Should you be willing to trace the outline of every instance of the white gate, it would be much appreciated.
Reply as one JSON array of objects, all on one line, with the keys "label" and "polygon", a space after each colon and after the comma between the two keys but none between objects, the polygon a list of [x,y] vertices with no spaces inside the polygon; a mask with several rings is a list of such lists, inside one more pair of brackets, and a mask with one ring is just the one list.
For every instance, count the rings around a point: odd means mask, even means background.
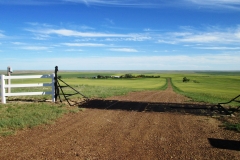
[{"label": "white gate", "polygon": [[[55,102],[55,89],[54,80],[55,74],[52,74],[48,75],[42,75],[18,76],[8,76],[2,75],[0,76],[1,84],[1,99],[2,103],[6,104],[6,97],[11,96],[17,96],[34,95],[52,95],[52,102]],[[5,88],[16,88],[33,87],[42,87],[44,86],[50,86],[52,87],[51,91],[45,92],[26,92],[10,93],[6,93]],[[5,80],[12,79],[35,79],[38,78],[51,78],[51,83],[45,83],[27,84],[5,84]]]}]

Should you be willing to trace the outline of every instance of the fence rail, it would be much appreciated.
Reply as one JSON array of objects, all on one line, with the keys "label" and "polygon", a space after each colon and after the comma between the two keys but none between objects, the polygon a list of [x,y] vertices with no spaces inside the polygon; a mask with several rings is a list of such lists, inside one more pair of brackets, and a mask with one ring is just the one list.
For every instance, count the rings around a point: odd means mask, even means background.
[{"label": "fence rail", "polygon": [[[51,74],[49,75],[35,75],[17,76],[10,76],[0,75],[1,84],[0,82],[1,88],[1,99],[2,103],[6,104],[6,97],[11,96],[18,96],[35,95],[52,95],[52,102],[55,102],[55,84],[54,86],[55,78],[55,74]],[[24,92],[10,93],[6,93],[5,89],[8,88],[16,88],[33,87],[43,87],[45,86],[51,86],[51,91],[45,92]],[[12,79],[36,79],[39,78],[51,78],[51,83],[44,83],[20,84],[5,84],[5,80]]]}]

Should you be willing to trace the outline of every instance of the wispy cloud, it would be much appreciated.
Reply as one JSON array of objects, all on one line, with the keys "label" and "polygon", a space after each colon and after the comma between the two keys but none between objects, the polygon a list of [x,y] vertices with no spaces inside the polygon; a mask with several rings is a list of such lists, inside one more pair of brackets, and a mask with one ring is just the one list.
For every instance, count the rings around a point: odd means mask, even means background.
[{"label": "wispy cloud", "polygon": [[0,38],[3,38],[7,36],[2,33],[3,31],[0,30]]},{"label": "wispy cloud", "polygon": [[195,7],[198,8],[199,6],[208,8],[210,7],[214,9],[221,8],[225,8],[229,9],[240,10],[240,4],[239,0],[177,0],[171,1],[161,0],[155,1],[157,0],[147,0],[149,1],[143,0],[64,0],[62,1],[69,2],[80,3],[84,4],[88,6],[94,5],[103,6],[109,6],[126,7],[130,7],[149,8],[170,7],[189,8]]},{"label": "wispy cloud", "polygon": [[62,43],[62,45],[73,47],[100,47],[107,46],[105,44],[95,43]]},{"label": "wispy cloud", "polygon": [[83,32],[67,29],[26,29],[26,30],[36,34],[41,34],[46,36],[47,35],[52,35],[56,34],[54,35],[73,37],[131,37],[135,35],[119,34],[110,33],[94,32]]},{"label": "wispy cloud", "polygon": [[190,8],[188,9],[203,7],[201,8],[221,9],[240,10],[240,4],[239,0],[20,0],[22,1],[14,0],[0,0],[0,4],[7,5],[63,5],[67,3],[75,3],[83,4],[90,7],[91,6],[107,6],[112,7],[110,6],[119,7],[123,7],[154,8],[172,7],[183,8]]},{"label": "wispy cloud", "polygon": [[240,1],[238,0],[184,0],[187,2],[191,2],[191,3],[207,7],[216,8],[216,7],[219,8],[224,8],[235,9],[240,10]]},{"label": "wispy cloud", "polygon": [[143,0],[64,0],[62,1],[69,2],[80,3],[84,4],[88,6],[94,6],[92,5],[99,6],[107,6],[124,7],[130,7],[147,8],[151,8],[168,7],[181,7],[185,6],[185,7],[190,4],[193,4],[193,2],[186,0],[171,1],[161,0],[155,1],[157,0],[147,0],[149,1]]},{"label": "wispy cloud", "polygon": [[131,48],[111,48],[108,50],[112,51],[123,52],[138,52],[138,50]]},{"label": "wispy cloud", "polygon": [[11,42],[12,44],[17,45],[25,45],[27,43],[19,42]]},{"label": "wispy cloud", "polygon": [[193,47],[199,49],[213,50],[240,50],[240,47],[222,47],[216,46],[218,47]]},{"label": "wispy cloud", "polygon": [[82,52],[84,50],[78,49],[67,49],[64,51],[69,52]]},{"label": "wispy cloud", "polygon": [[132,37],[122,38],[106,38],[105,41],[133,41],[138,42],[151,40],[154,39],[150,36],[145,36],[144,34],[140,34],[140,33],[136,35],[132,35]]},{"label": "wispy cloud", "polygon": [[50,48],[49,47],[41,46],[24,46],[22,47],[21,48],[21,49],[28,50],[36,50],[34,51],[41,50],[49,50]]},{"label": "wispy cloud", "polygon": [[23,0],[19,1],[15,0],[6,0],[8,1],[4,0],[0,0],[0,4],[9,5],[46,5],[61,4],[62,2],[63,1],[53,0]]},{"label": "wispy cloud", "polygon": [[204,31],[192,30],[187,32],[185,31],[175,32],[171,32],[165,33],[159,36],[158,44],[159,43],[167,43],[171,44],[184,43],[191,43],[200,44],[198,43],[205,44],[239,44],[240,42],[240,27],[236,27],[238,28],[233,28],[229,29],[229,28],[222,30],[224,29],[217,31],[207,31],[209,30]]}]

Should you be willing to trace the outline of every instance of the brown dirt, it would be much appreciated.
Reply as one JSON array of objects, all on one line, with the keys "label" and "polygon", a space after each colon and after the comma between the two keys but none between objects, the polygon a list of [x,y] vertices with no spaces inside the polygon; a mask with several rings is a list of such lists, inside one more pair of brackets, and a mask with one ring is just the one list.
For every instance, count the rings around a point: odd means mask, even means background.
[{"label": "brown dirt", "polygon": [[[183,103],[189,103],[189,99],[173,92],[170,85],[166,91],[153,91],[137,92],[131,93],[125,96],[113,97],[103,100],[108,106],[102,106],[95,107],[90,103],[85,111],[66,115],[59,119],[54,124],[38,126],[32,129],[28,129],[20,131],[15,135],[7,137],[0,137],[0,159],[109,159],[113,160],[126,159],[142,159],[144,160],[161,159],[239,159],[240,155],[240,134],[232,131],[225,130],[218,125],[222,124],[217,120],[209,116],[199,116],[178,112],[171,113],[169,112],[145,112],[145,110],[135,110],[130,107],[133,104],[140,108],[147,103],[155,104],[179,104],[180,107]],[[109,109],[119,102],[130,102],[132,103],[118,103],[122,105]],[[129,105],[128,109],[124,109],[125,105]]]}]

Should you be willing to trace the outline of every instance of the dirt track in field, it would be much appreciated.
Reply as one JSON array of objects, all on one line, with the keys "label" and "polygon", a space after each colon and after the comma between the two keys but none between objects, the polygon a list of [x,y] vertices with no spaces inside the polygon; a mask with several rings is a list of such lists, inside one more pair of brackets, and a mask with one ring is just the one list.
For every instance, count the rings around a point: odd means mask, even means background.
[{"label": "dirt track in field", "polygon": [[[190,104],[189,99],[173,92],[169,83],[168,89],[164,91],[153,91],[137,92],[131,93],[125,96],[112,97],[104,100],[94,100],[82,105],[88,109],[78,113],[66,115],[56,121],[54,124],[41,126],[30,129],[19,131],[16,135],[4,138],[0,136],[0,159],[108,159],[112,160],[129,159],[143,160],[164,159],[239,159],[240,155],[240,133],[226,130],[218,126],[221,124],[217,119],[199,113],[205,113],[204,109],[196,109],[195,114],[184,112],[194,106],[202,108],[208,105],[200,104]],[[186,109],[180,111],[175,108],[179,106]],[[168,108],[166,110],[158,109],[162,107]]]}]

